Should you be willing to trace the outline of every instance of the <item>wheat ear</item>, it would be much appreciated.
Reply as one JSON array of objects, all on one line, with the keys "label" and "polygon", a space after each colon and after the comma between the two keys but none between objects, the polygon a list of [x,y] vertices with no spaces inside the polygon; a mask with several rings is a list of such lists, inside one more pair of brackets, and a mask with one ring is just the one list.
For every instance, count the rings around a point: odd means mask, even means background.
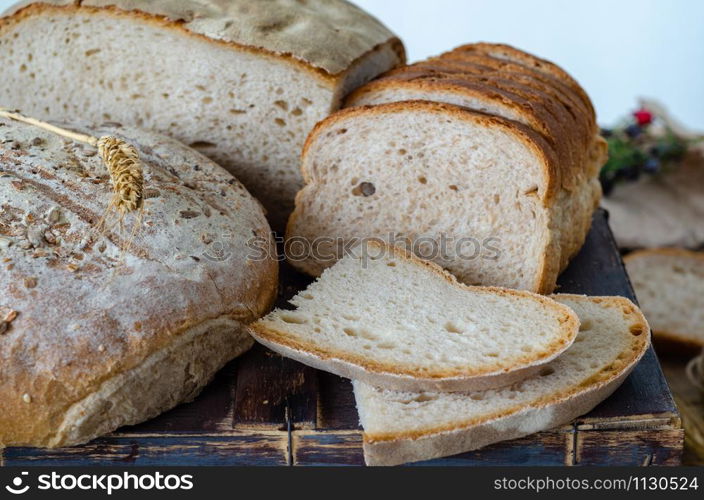
[{"label": "wheat ear", "polygon": [[99,138],[65,129],[56,126],[0,107],[0,116],[35,126],[61,136],[96,147],[101,158],[106,168],[109,173],[114,194],[109,206],[114,208],[123,216],[127,213],[141,209],[143,205],[144,188],[143,167],[137,151],[133,146],[118,138],[111,136],[104,136]]}]

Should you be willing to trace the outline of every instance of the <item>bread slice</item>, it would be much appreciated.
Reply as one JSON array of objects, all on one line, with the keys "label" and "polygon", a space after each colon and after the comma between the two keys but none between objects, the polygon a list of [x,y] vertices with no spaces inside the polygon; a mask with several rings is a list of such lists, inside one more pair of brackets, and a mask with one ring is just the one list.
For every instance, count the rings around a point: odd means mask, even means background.
[{"label": "bread slice", "polygon": [[546,293],[552,292],[558,274],[582,244],[601,193],[597,178],[584,178],[571,192],[562,188],[574,171],[558,161],[556,154],[542,135],[518,122],[456,106],[425,101],[406,101],[367,107],[348,108],[321,122],[310,134],[301,159],[306,187],[297,195],[296,209],[288,223],[287,236],[314,243],[319,253],[306,255],[291,264],[315,276],[335,261],[337,243],[372,237],[403,244],[419,255],[422,242],[443,250],[428,257],[469,285],[495,285]]},{"label": "bread slice", "polygon": [[512,290],[463,286],[436,265],[418,259],[400,249],[369,240],[327,271],[313,284],[291,300],[296,310],[277,310],[251,325],[252,335],[260,342],[283,355],[320,369],[389,389],[457,391],[508,385],[538,371],[542,365],[562,352],[571,344],[577,333],[579,322],[570,309],[542,296]]},{"label": "bread slice", "polygon": [[421,393],[399,392],[377,389],[358,381],[354,382],[354,391],[364,433],[365,462],[370,465],[392,465],[435,458],[473,450],[499,441],[517,438],[564,424],[589,411],[614,391],[623,381],[646,351],[649,344],[648,324],[634,303],[622,297],[592,297],[569,295],[554,295],[556,300],[573,309],[581,319],[580,333],[572,346],[556,359],[545,365],[539,374],[503,389],[462,393]]},{"label": "bread slice", "polygon": [[527,85],[532,88],[539,89],[550,94],[563,105],[574,118],[580,120],[587,120],[592,127],[596,127],[594,112],[576,93],[561,80],[550,75],[542,73],[524,65],[494,58],[486,55],[458,55],[450,52],[405,66],[399,67],[384,74],[380,79],[407,71],[424,71],[439,72],[460,75],[468,75],[509,78]]},{"label": "bread slice", "polygon": [[509,78],[498,76],[450,73],[434,70],[410,70],[404,71],[394,71],[392,75],[382,77],[359,89],[359,96],[347,100],[355,105],[370,105],[407,100],[425,100],[455,104],[471,109],[490,113],[509,119],[514,119],[532,128],[541,134],[555,151],[561,164],[572,171],[564,180],[576,183],[583,181],[586,172],[592,172],[593,168],[585,169],[590,148],[595,135],[594,130],[588,129],[584,121],[576,120],[557,98],[547,93],[539,86],[529,86]]},{"label": "bread slice", "polygon": [[[600,137],[591,103],[585,104],[579,96],[560,79],[521,64],[495,58],[485,54],[452,51],[430,59],[392,70],[352,93],[346,100],[346,106],[375,104],[405,100],[423,99],[462,105],[475,110],[489,112],[526,124],[542,134],[555,150],[561,162],[573,171],[564,179],[578,183],[581,176],[596,177],[606,158],[604,141]],[[498,95],[506,102],[502,109],[495,109]],[[486,90],[478,92],[478,86],[484,86]],[[574,185],[566,185],[566,189],[573,189]]]},{"label": "bread slice", "polygon": [[347,93],[375,76],[405,61],[401,42],[377,20],[345,0],[310,0],[306,2],[234,0],[162,0],[138,2],[131,0],[40,1],[20,2],[0,22],[0,65],[3,69],[3,83],[0,87],[0,104],[40,118],[67,121],[78,115],[96,123],[113,122],[152,130],[174,137],[207,155],[235,175],[265,206],[275,229],[282,230],[293,207],[294,195],[302,185],[298,158],[307,134],[316,123],[338,108]]},{"label": "bread slice", "polygon": [[680,344],[684,347],[704,348],[704,253],[672,248],[661,248],[636,251],[626,256],[624,261],[640,304],[653,329],[655,339]]},{"label": "bread slice", "polygon": [[585,101],[583,95],[577,93],[565,81],[550,74],[544,73],[526,65],[497,58],[485,54],[457,53],[451,51],[418,63],[421,67],[438,65],[444,68],[465,72],[474,72],[478,70],[484,73],[519,76],[530,79],[558,92],[561,99],[565,99],[571,106],[575,106],[574,114],[595,122],[594,110],[590,101]]}]

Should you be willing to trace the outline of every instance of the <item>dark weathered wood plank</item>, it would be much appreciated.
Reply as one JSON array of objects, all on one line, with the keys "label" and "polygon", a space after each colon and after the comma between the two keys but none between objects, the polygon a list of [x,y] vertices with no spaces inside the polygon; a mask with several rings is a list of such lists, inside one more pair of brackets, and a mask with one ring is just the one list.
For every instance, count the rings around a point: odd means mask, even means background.
[{"label": "dark weathered wood plank", "polygon": [[294,432],[292,436],[293,464],[298,466],[345,465],[364,465],[362,445],[362,432],[354,431],[316,431],[308,432],[304,431]]},{"label": "dark weathered wood plank", "polygon": [[286,432],[260,433],[251,433],[233,433],[227,436],[180,436],[176,435],[166,436],[111,436],[96,440],[85,446],[51,450],[44,450],[29,448],[10,448],[5,451],[5,466],[75,465],[79,466],[101,465],[138,466],[171,465],[213,465],[224,466],[247,465],[288,465],[288,437]]},{"label": "dark weathered wood plank", "polygon": [[578,431],[575,449],[575,465],[681,465],[684,434],[683,429],[673,429],[667,430],[661,430],[611,431],[600,430],[594,431]]},{"label": "dark weathered wood plank", "polygon": [[[240,359],[234,398],[235,399],[233,420],[235,427],[256,425],[265,427],[284,429],[288,426],[295,428],[314,428],[316,424],[318,400],[318,383],[316,370],[291,360],[284,358],[258,344],[248,353]],[[289,308],[288,300],[311,281],[311,278],[298,273],[285,263],[281,266],[281,281],[277,307]]]},{"label": "dark weathered wood plank", "polygon": [[[417,463],[412,465],[455,466],[499,465],[570,465],[572,458],[571,453],[573,438],[572,428],[567,426],[559,430],[541,433],[534,436],[490,446],[480,450],[444,458]],[[293,434],[293,464],[301,466],[334,465],[362,465],[364,462],[362,450],[362,436],[360,431],[318,431],[316,432],[297,432]]]},{"label": "dark weathered wood plank", "polygon": [[447,466],[475,466],[508,465],[555,466],[572,465],[572,445],[574,437],[573,430],[569,425],[558,430],[543,432],[520,439],[498,443],[475,451],[452,456],[418,463],[412,465]]},{"label": "dark weathered wood plank", "polygon": [[240,360],[236,386],[233,418],[234,428],[251,427],[257,427],[286,430],[289,417],[290,398],[295,394],[300,392],[305,380],[304,370],[296,363],[280,356],[259,345],[255,345],[253,349]]},{"label": "dark weathered wood plank", "polygon": [[360,425],[351,383],[349,380],[340,377],[329,373],[321,372],[319,375],[319,385],[320,389],[319,398],[318,421],[318,428],[330,430],[337,429],[361,429]]},{"label": "dark weathered wood plank", "polygon": [[634,295],[630,284],[626,278],[625,270],[613,236],[608,226],[608,217],[605,211],[599,209],[594,215],[591,229],[580,252],[574,257],[568,266],[558,279],[557,293],[573,293],[591,295],[620,295],[633,299]]}]

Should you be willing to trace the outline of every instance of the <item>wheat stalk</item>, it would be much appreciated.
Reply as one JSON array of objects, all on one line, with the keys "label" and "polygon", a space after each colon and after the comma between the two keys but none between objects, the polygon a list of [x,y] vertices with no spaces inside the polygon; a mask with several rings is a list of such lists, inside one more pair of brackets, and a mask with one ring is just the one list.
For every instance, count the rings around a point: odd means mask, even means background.
[{"label": "wheat stalk", "polygon": [[97,145],[99,153],[110,174],[114,194],[111,204],[122,214],[140,209],[143,205],[143,196],[144,188],[143,171],[137,150],[131,145],[113,136],[105,136],[98,139]]},{"label": "wheat stalk", "polygon": [[108,207],[113,207],[123,216],[127,213],[141,209],[143,205],[144,193],[143,167],[137,151],[133,146],[118,138],[111,136],[105,136],[98,138],[65,129],[0,107],[0,116],[35,126],[61,136],[96,147],[101,158],[106,168],[109,173],[114,195]]}]

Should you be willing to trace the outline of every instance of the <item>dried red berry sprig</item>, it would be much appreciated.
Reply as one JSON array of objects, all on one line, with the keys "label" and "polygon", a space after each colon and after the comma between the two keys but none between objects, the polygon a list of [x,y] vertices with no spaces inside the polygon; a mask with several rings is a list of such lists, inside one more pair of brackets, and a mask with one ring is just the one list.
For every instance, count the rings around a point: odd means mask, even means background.
[{"label": "dried red berry sprig", "polygon": [[652,125],[658,123],[659,119],[653,111],[645,108],[640,108],[634,112],[618,126],[611,129],[602,129],[601,133],[606,138],[609,148],[609,159],[600,172],[600,179],[605,194],[608,195],[618,183],[638,180],[643,174],[654,175],[659,173],[666,168],[670,168],[683,158],[690,144],[690,140],[680,137],[663,121],[662,126],[656,134],[652,130]]}]

